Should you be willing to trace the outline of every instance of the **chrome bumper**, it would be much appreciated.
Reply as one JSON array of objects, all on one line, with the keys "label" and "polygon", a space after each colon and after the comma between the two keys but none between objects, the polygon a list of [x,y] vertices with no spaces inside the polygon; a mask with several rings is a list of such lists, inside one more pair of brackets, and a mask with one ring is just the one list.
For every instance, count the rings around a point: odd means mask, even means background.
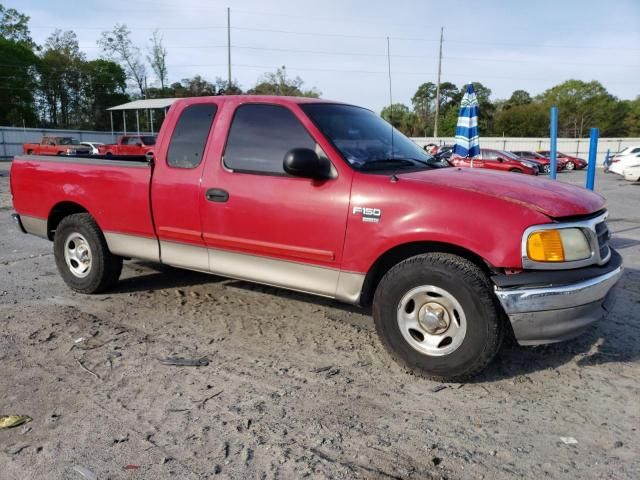
[{"label": "chrome bumper", "polygon": [[496,295],[509,318],[517,341],[522,345],[533,345],[557,342],[577,336],[590,325],[600,319],[612,308],[614,300],[614,286],[622,276],[623,267],[621,263],[618,267],[602,275],[578,282],[565,285],[529,288],[523,287],[507,289],[494,288]]}]

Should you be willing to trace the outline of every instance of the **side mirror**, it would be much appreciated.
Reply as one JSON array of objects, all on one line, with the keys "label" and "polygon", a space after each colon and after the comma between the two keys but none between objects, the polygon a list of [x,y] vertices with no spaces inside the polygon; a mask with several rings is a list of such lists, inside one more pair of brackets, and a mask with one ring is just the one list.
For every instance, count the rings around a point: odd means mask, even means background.
[{"label": "side mirror", "polygon": [[330,162],[325,158],[320,158],[314,150],[306,148],[295,148],[288,151],[285,155],[283,161],[283,170],[290,175],[298,177],[316,179],[327,179],[332,177],[332,167]]}]

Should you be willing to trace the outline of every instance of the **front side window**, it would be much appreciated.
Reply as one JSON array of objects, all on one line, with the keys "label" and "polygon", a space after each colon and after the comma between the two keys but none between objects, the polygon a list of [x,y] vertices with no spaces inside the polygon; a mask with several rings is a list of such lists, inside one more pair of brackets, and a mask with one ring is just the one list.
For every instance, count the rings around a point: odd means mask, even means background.
[{"label": "front side window", "polygon": [[167,157],[167,162],[169,166],[179,168],[196,168],[201,162],[207,140],[217,109],[215,104],[207,103],[209,104],[197,104],[186,107],[182,112],[174,130],[170,142]]},{"label": "front side window", "polygon": [[317,151],[316,143],[292,112],[288,109],[281,106],[268,104],[248,104],[239,106],[236,110],[230,129],[224,155],[224,166],[235,171],[253,172],[284,175],[283,162],[285,154],[290,150],[296,148],[307,148]]},{"label": "front side window", "polygon": [[417,145],[377,115],[369,110],[349,105],[318,103],[301,104],[302,110],[306,113],[318,128],[333,144],[340,152],[345,159],[354,169],[362,171],[384,171],[400,169],[422,169],[426,167],[439,167],[443,165]]}]

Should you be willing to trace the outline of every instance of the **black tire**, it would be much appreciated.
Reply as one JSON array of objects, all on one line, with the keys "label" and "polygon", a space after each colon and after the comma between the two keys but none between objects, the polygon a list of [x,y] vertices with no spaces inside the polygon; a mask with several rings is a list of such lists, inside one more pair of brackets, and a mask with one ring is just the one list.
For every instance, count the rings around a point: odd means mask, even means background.
[{"label": "black tire", "polygon": [[523,172],[522,170],[515,168],[508,170],[513,173],[517,173],[522,174]]},{"label": "black tire", "polygon": [[543,170],[544,173],[548,175],[549,173],[550,175],[550,165],[544,165]]},{"label": "black tire", "polygon": [[27,153],[27,155],[30,155],[34,152],[32,150],[28,150]]},{"label": "black tire", "polygon": [[[109,250],[103,234],[93,218],[87,213],[68,215],[60,221],[56,230],[54,240],[54,255],[58,271],[67,285],[72,289],[81,293],[90,294],[103,292],[115,286],[121,274],[123,259],[112,254]],[[67,240],[78,234],[87,241],[90,251],[90,265],[84,276],[80,277],[74,274],[65,257],[65,251]]]},{"label": "black tire", "polygon": [[576,169],[575,163],[572,161],[568,161],[565,165],[565,170],[572,171]]},{"label": "black tire", "polygon": [[[440,381],[461,382],[477,374],[489,364],[501,346],[505,329],[505,323],[488,279],[479,267],[467,260],[456,255],[444,253],[426,253],[409,258],[392,267],[381,280],[375,292],[373,303],[373,315],[377,332],[386,348],[395,360],[415,374]],[[414,348],[403,336],[398,318],[401,301],[410,291],[424,285],[432,285],[444,290],[454,297],[461,307],[466,324],[466,331],[460,345],[449,354],[438,356],[429,355]]]}]

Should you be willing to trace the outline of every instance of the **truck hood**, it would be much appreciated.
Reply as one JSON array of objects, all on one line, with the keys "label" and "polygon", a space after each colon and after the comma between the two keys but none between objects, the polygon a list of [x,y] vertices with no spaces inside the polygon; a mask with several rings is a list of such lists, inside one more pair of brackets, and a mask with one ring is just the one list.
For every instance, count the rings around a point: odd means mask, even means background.
[{"label": "truck hood", "polygon": [[448,188],[469,191],[482,195],[494,197],[538,211],[552,218],[557,218],[591,214],[605,207],[605,200],[602,196],[586,189],[561,182],[549,180],[533,176],[507,172],[490,171],[481,169],[459,168],[454,167],[408,173],[396,175],[402,180],[415,181]]}]

